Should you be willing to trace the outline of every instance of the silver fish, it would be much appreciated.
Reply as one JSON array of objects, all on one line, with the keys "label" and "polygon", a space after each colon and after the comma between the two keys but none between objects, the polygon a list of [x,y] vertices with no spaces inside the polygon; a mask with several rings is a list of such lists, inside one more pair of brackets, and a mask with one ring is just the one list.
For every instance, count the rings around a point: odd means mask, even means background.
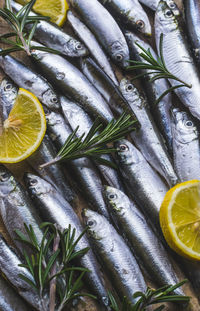
[{"label": "silver fish", "polygon": [[103,98],[87,79],[78,69],[63,57],[42,51],[35,50],[32,54],[32,56],[39,68],[48,79],[65,95],[77,101],[88,112],[96,117],[98,116],[106,123],[112,120],[113,118],[112,112]]},{"label": "silver fish", "polygon": [[[46,21],[40,21],[37,25],[36,29],[34,33],[34,38],[43,44],[58,51],[59,51],[66,56],[71,57],[82,57],[88,54],[88,52],[85,46],[79,41],[70,35],[65,32],[60,28],[54,24]],[[19,11],[22,7],[23,6],[13,1],[11,1],[11,5],[14,11],[19,12]],[[33,25],[31,24],[27,24],[26,27],[27,30],[30,31]],[[37,14],[31,11],[28,16],[38,16]]]},{"label": "silver fish", "polygon": [[[76,231],[75,239],[79,237],[83,230],[78,217],[73,210],[69,204],[52,186],[52,185],[43,180],[39,177],[29,173],[25,174],[25,181],[29,192],[31,196],[36,204],[36,207],[44,220],[45,221],[49,221],[53,223],[57,223],[61,228],[66,229],[71,223],[72,231],[75,227]],[[97,294],[100,299],[105,305],[108,303],[107,298],[107,294],[103,284],[103,280],[100,276],[100,271],[97,264],[94,256],[92,250],[89,250],[87,254],[80,258],[80,264],[84,267],[90,270],[90,272],[86,274],[86,279],[91,288],[95,294]],[[83,236],[76,246],[76,251],[89,247],[89,243],[86,237],[87,236]]]},{"label": "silver fish", "polygon": [[125,39],[123,34],[118,25],[114,19],[106,9],[96,0],[88,0],[84,1],[80,0],[70,0],[70,3],[75,10],[80,14],[86,24],[97,38],[100,43],[104,48],[105,50],[118,65],[125,67],[128,65],[129,55],[129,50]]},{"label": "silver fish", "polygon": [[151,116],[145,99],[139,92],[134,85],[127,80],[123,79],[120,84],[120,88],[123,95],[129,103],[132,109],[141,125],[140,129],[131,133],[131,136],[137,148],[141,151],[143,155],[156,171],[163,176],[170,186],[174,185],[179,181],[175,173],[165,146],[161,136]]},{"label": "silver fish", "polygon": [[[172,102],[171,93],[169,93],[163,98],[162,98],[160,102],[156,104],[156,100],[165,92],[170,88],[169,84],[167,80],[163,79],[159,79],[154,81],[149,80],[154,77],[154,74],[149,74],[152,70],[148,69],[144,69],[139,71],[138,70],[138,74],[147,74],[143,79],[144,89],[147,95],[148,100],[152,114],[156,122],[156,124],[164,138],[168,148],[172,155],[172,142],[171,121],[170,110],[172,106]],[[146,42],[141,39],[133,33],[129,31],[126,31],[125,34],[134,62],[135,61],[145,62],[143,58],[139,54],[143,51],[136,45],[138,44],[142,47],[147,50],[149,49],[156,60],[158,57],[152,47]]]},{"label": "silver fish", "polygon": [[[139,262],[146,270],[156,284],[161,287],[167,285],[174,285],[180,281],[174,269],[172,259],[162,245],[160,241],[151,228],[145,219],[143,214],[139,211],[134,202],[129,199],[123,192],[115,188],[107,186],[104,192],[110,213],[120,232],[124,233],[125,238],[129,241],[132,250]],[[178,295],[185,295],[181,289],[177,289],[174,293]]]},{"label": "silver fish", "polygon": [[59,109],[60,106],[58,97],[52,87],[47,81],[47,80],[27,66],[26,66],[21,62],[11,56],[7,55],[8,56],[0,56],[0,66],[3,70],[18,86],[27,90],[31,92],[46,106],[50,109]]},{"label": "silver fish", "polygon": [[15,291],[12,287],[4,278],[5,277],[0,276],[0,310],[5,311],[26,311],[30,310],[30,309],[23,300]]},{"label": "silver fish", "polygon": [[[66,97],[62,96],[61,95],[60,100],[62,109],[66,120],[70,125],[73,131],[79,126],[77,133],[76,133],[78,137],[80,137],[84,134],[87,135],[91,128],[93,124],[93,123],[90,117],[85,112],[77,103],[67,99]],[[123,188],[119,177],[116,170],[107,166],[98,163],[98,161],[95,161],[95,163],[104,177],[108,184],[122,190]],[[113,158],[109,155],[104,155],[100,157],[102,159],[110,162],[114,162]]]},{"label": "silver fish", "polygon": [[6,277],[11,284],[15,287],[19,294],[21,296],[34,308],[40,311],[48,311],[48,298],[46,294],[43,300],[43,304],[40,298],[36,291],[27,283],[19,277],[19,274],[22,274],[28,278],[34,283],[33,277],[27,269],[23,267],[18,266],[23,263],[20,258],[14,250],[14,249],[9,246],[8,245],[2,236],[0,236],[0,269]]},{"label": "silver fish", "polygon": [[137,262],[126,244],[123,239],[116,231],[112,225],[106,220],[106,218],[93,211],[85,209],[83,212],[86,225],[89,227],[87,231],[91,239],[95,251],[100,262],[105,270],[110,276],[112,280],[113,285],[116,290],[122,299],[125,295],[131,302],[136,302],[137,299],[133,299],[132,295],[137,291],[142,291],[143,293],[146,289],[146,285],[144,279]]},{"label": "silver fish", "polygon": [[192,44],[192,48],[193,48],[196,59],[198,62],[199,65],[200,61],[200,2],[197,0],[184,0],[185,15],[186,19],[187,29],[190,40]]},{"label": "silver fish", "polygon": [[126,26],[128,26],[137,31],[147,36],[151,36],[152,32],[151,29],[151,25],[147,15],[138,1],[139,0],[122,0],[124,1],[118,0],[99,0],[105,7],[109,9],[110,12],[114,14],[118,17],[124,22]]},{"label": "silver fish", "polygon": [[151,9],[155,11],[157,8],[158,4],[160,0],[139,0],[141,3],[147,6]]},{"label": "silver fish", "polygon": [[179,109],[173,109],[172,111],[173,123],[172,121],[173,144],[173,148],[174,166],[177,174],[181,182],[188,181],[194,179],[200,179],[200,152],[199,133],[197,128],[188,113],[180,111]]},{"label": "silver fish", "polygon": [[3,119],[6,120],[13,106],[18,94],[18,88],[16,84],[9,78],[8,77],[4,77],[0,85],[0,105],[2,105],[3,109]]},{"label": "silver fish", "polygon": [[[196,118],[200,119],[200,76],[195,66],[193,58],[184,34],[183,34],[181,29],[177,18],[180,14],[179,10],[174,1],[170,0],[171,1],[160,1],[156,12],[155,19],[155,26],[156,40],[157,48],[159,48],[160,38],[161,32],[164,35],[163,40],[163,55],[165,62],[166,66],[171,73],[186,83],[192,87],[190,88],[186,87],[182,87],[175,90],[175,92],[182,102],[190,111]],[[172,86],[180,85],[180,82],[170,79],[170,82]]]},{"label": "silver fish", "polygon": [[82,23],[80,19],[74,15],[74,13],[70,10],[68,10],[67,15],[67,19],[70,24],[77,35],[84,43],[87,47],[91,54],[97,62],[99,65],[115,84],[118,85],[118,81],[117,80],[114,72],[106,55],[102,49],[100,45],[93,34],[84,23]]},{"label": "silver fish", "polygon": [[41,221],[39,217],[36,212],[31,200],[30,199],[24,189],[14,177],[8,170],[7,168],[2,165],[0,167],[0,214],[2,218],[4,224],[12,240],[19,250],[23,253],[24,247],[28,253],[30,252],[30,248],[23,245],[18,241],[16,239],[16,235],[15,230],[19,230],[26,235],[26,231],[24,227],[24,223],[32,226],[39,242],[41,242],[43,234],[40,228]]},{"label": "silver fish", "polygon": [[119,168],[123,177],[125,183],[129,192],[130,197],[137,202],[137,203],[143,211],[146,216],[151,220],[153,224],[160,227],[159,222],[159,210],[168,189],[165,184],[161,178],[151,167],[142,155],[128,140],[122,140],[115,143],[115,147],[117,148],[117,155],[119,163]]},{"label": "silver fish", "polygon": [[[96,168],[90,160],[86,158],[81,158],[69,162],[66,166],[67,170],[72,172],[71,175],[77,183],[79,189],[82,193],[84,197],[93,209],[97,210],[104,215],[109,218],[105,202],[102,195],[102,191],[103,187],[101,179],[98,172]],[[64,119],[61,114],[49,111],[46,116],[48,127],[49,134],[52,140],[56,146],[58,150],[63,146],[65,142],[68,137],[72,132],[70,128],[66,123]]]},{"label": "silver fish", "polygon": [[70,204],[74,205],[77,198],[77,197],[74,192],[71,188],[63,172],[62,168],[59,164],[55,164],[51,166],[41,169],[40,170],[40,165],[53,160],[56,156],[56,152],[55,148],[52,143],[47,134],[46,134],[40,146],[36,152],[30,156],[27,160],[29,163],[37,172],[41,177],[52,184],[62,195]]}]

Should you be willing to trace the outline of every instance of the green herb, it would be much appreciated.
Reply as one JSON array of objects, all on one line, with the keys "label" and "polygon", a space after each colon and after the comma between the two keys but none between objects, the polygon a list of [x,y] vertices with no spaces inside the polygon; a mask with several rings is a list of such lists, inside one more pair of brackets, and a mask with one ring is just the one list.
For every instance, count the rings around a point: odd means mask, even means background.
[{"label": "green herb", "polygon": [[76,133],[79,127],[68,137],[64,145],[59,152],[55,159],[50,162],[44,164],[39,167],[43,168],[61,161],[67,161],[77,159],[83,157],[88,157],[94,159],[100,163],[106,165],[116,168],[115,164],[105,160],[99,157],[104,154],[109,154],[117,150],[112,147],[105,147],[106,144],[112,143],[122,138],[129,133],[135,129],[134,125],[136,121],[132,120],[132,116],[124,114],[117,120],[113,120],[103,129],[103,124],[99,123],[99,119],[97,118],[86,137],[84,138],[85,134],[78,138],[76,137]]},{"label": "green herb", "polygon": [[[60,311],[74,299],[83,296],[88,296],[93,298],[97,298],[92,295],[79,292],[83,284],[82,281],[84,275],[90,271],[81,267],[77,267],[73,265],[73,261],[78,257],[84,256],[90,248],[85,248],[81,250],[77,251],[76,246],[84,234],[87,229],[87,227],[77,239],[75,229],[72,230],[70,224],[67,229],[61,230],[58,226],[51,223],[43,223],[40,228],[45,229],[41,243],[39,243],[32,227],[25,225],[27,236],[26,236],[18,230],[16,230],[17,238],[20,242],[29,246],[32,251],[32,255],[29,255],[24,251],[25,264],[19,265],[25,268],[31,273],[33,280],[29,279],[23,274],[19,275],[19,276],[36,290],[40,297],[42,303],[45,299],[45,293],[49,291],[49,310],[54,311],[56,305],[56,310]],[[44,303],[43,304],[43,310],[47,311]]]},{"label": "green herb", "polygon": [[156,60],[152,54],[150,48],[147,49],[147,50],[140,45],[136,42],[135,43],[143,52],[139,54],[144,61],[129,61],[135,65],[127,67],[127,69],[134,70],[144,70],[146,71],[138,75],[133,79],[135,79],[143,77],[147,75],[152,75],[152,78],[149,79],[149,82],[153,82],[159,79],[171,79],[180,82],[180,84],[170,88],[163,93],[156,101],[156,104],[160,102],[161,99],[169,93],[178,88],[184,87],[191,88],[192,88],[192,86],[178,78],[169,71],[166,66],[163,54],[163,34],[161,34],[160,39],[159,51],[159,55]]},{"label": "green herb", "polygon": [[[119,306],[112,294],[109,291],[109,295],[111,306],[110,306],[113,311],[146,311],[148,307],[148,306],[162,303],[175,302],[188,303],[191,297],[185,296],[173,295],[173,291],[178,288],[180,287],[187,282],[187,280],[183,280],[183,281],[173,286],[166,286],[156,290],[149,288],[148,287],[145,293],[140,292],[136,292],[133,296],[133,298],[138,298],[138,301],[134,304],[133,304],[126,298],[125,297]],[[165,307],[164,305],[160,305],[160,306],[153,310],[156,311],[160,311],[164,309]]]},{"label": "green herb", "polygon": [[[24,6],[21,9],[18,13],[14,13],[11,5],[10,0],[6,0],[5,8],[0,10],[0,16],[12,27],[12,32],[7,33],[0,36],[0,42],[5,43],[10,47],[0,51],[0,55],[3,56],[10,54],[10,53],[23,50],[30,56],[32,50],[43,50],[52,53],[56,54],[60,54],[59,52],[53,49],[45,47],[35,46],[31,46],[31,41],[33,37],[38,23],[43,20],[49,20],[49,17],[39,16],[41,15],[33,16],[28,16],[31,10],[36,1],[37,0],[32,0]],[[27,32],[25,28],[27,24],[33,24],[30,32]]]}]

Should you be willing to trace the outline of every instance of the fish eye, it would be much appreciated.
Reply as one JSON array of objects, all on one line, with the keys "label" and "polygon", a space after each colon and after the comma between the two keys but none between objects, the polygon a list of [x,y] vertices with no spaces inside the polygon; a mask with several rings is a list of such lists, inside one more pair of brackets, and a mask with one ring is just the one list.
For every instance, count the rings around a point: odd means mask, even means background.
[{"label": "fish eye", "polygon": [[165,16],[170,18],[171,17],[173,16],[173,12],[170,10],[166,10],[165,12]]},{"label": "fish eye", "polygon": [[138,20],[136,23],[137,27],[137,29],[143,29],[145,25],[145,24],[142,20]]},{"label": "fish eye", "polygon": [[89,227],[93,227],[97,224],[95,220],[89,220],[87,223],[87,224]]},{"label": "fish eye", "polygon": [[115,194],[110,194],[109,193],[108,198],[112,200],[112,199],[116,199],[117,197],[117,195]]},{"label": "fish eye", "polygon": [[193,122],[191,121],[186,121],[186,123],[185,123],[187,127],[192,127],[193,126]]},{"label": "fish eye", "polygon": [[9,174],[7,172],[3,172],[5,173],[0,174],[0,180],[3,182],[8,180],[9,178]]},{"label": "fish eye", "polygon": [[77,43],[75,47],[77,50],[83,49],[82,48],[82,44],[81,43]]},{"label": "fish eye", "polygon": [[123,55],[119,54],[116,55],[116,60],[119,61],[121,61],[123,59]]},{"label": "fish eye", "polygon": [[123,144],[122,143],[119,147],[120,151],[128,151],[129,149],[127,145]]},{"label": "fish eye", "polygon": [[54,95],[51,99],[52,102],[55,103],[57,102],[57,97],[55,96]]},{"label": "fish eye", "polygon": [[37,183],[38,182],[37,179],[31,179],[30,182],[30,186],[35,186]]},{"label": "fish eye", "polygon": [[12,89],[12,85],[13,84],[10,83],[6,84],[6,86],[4,88],[5,91],[8,91]]},{"label": "fish eye", "polygon": [[176,4],[172,1],[170,1],[169,4],[168,4],[171,9],[175,9],[176,8]]},{"label": "fish eye", "polygon": [[132,84],[128,84],[126,87],[126,91],[132,91],[133,89],[133,85]]}]

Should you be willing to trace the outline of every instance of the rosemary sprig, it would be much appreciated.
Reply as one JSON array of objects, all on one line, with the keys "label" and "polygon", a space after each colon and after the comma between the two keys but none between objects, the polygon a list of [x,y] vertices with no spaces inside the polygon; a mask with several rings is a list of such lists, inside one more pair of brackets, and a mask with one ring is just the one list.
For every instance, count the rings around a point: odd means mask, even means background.
[{"label": "rosemary sprig", "polygon": [[[31,50],[44,50],[48,52],[56,54],[61,54],[58,51],[50,48],[37,46],[31,46],[31,41],[34,35],[37,25],[40,21],[44,20],[48,21],[50,17],[39,16],[41,15],[33,16],[28,16],[31,10],[36,1],[37,0],[32,0],[24,6],[21,9],[18,13],[14,13],[11,5],[10,0],[6,0],[5,7],[4,9],[0,9],[0,16],[9,24],[12,29],[12,32],[7,33],[0,36],[0,42],[6,43],[9,47],[0,51],[0,56],[4,56],[17,51],[21,51],[21,50],[26,52],[28,56],[31,56]],[[34,24],[29,32],[26,31],[26,24]]]},{"label": "rosemary sprig", "polygon": [[[163,39],[164,37],[162,33],[160,37],[159,51],[159,55],[156,60],[151,52],[150,48],[146,49],[136,42],[135,43],[142,51],[139,55],[144,60],[140,61],[136,61],[130,60],[130,64],[131,63],[135,64],[127,67],[127,69],[141,71],[134,79],[141,78],[145,76],[149,75],[153,76],[149,79],[149,82],[153,82],[159,79],[169,79],[174,80],[180,82],[180,84],[170,88],[163,93],[156,101],[155,104],[159,103],[164,96],[176,89],[179,88],[183,87],[192,88],[192,85],[190,85],[171,73],[167,68],[165,62],[163,54]],[[144,70],[146,72],[142,72]]]},{"label": "rosemary sprig", "polygon": [[105,160],[100,157],[103,154],[109,154],[116,151],[113,147],[105,147],[106,144],[110,144],[123,137],[135,129],[134,125],[136,121],[132,120],[131,116],[125,113],[120,116],[119,120],[113,120],[103,129],[103,124],[99,123],[99,119],[97,118],[94,123],[87,135],[83,134],[80,138],[76,137],[76,133],[78,129],[78,126],[73,132],[67,139],[64,145],[59,152],[55,159],[50,162],[44,164],[39,167],[43,168],[61,161],[67,161],[77,159],[83,157],[87,157],[92,158],[102,164],[110,166],[115,168],[115,164]]},{"label": "rosemary sprig", "polygon": [[[138,298],[138,301],[134,304],[133,304],[125,297],[122,302],[120,306],[118,304],[115,299],[111,293],[111,292],[108,293],[110,300],[110,304],[111,310],[116,311],[146,311],[148,307],[148,306],[156,304],[161,303],[175,302],[188,303],[191,297],[185,296],[173,295],[173,291],[178,288],[180,287],[187,282],[187,280],[183,280],[183,281],[173,286],[166,286],[156,290],[149,288],[148,287],[145,293],[140,292],[136,292],[133,296],[133,298]],[[153,310],[156,311],[160,311],[164,309],[165,309],[165,305],[160,305],[160,306]]]},{"label": "rosemary sprig", "polygon": [[76,230],[71,228],[71,226],[64,230],[60,230],[58,226],[51,223],[44,223],[41,225],[41,229],[45,229],[41,243],[39,243],[32,227],[25,224],[25,228],[27,235],[25,235],[18,230],[16,230],[17,238],[21,243],[29,245],[32,252],[31,256],[24,251],[24,256],[25,264],[20,265],[27,269],[32,275],[34,282],[22,274],[19,276],[36,290],[40,297],[41,301],[44,301],[45,294],[49,291],[49,309],[46,310],[45,304],[43,307],[44,311],[54,311],[55,310],[60,311],[74,299],[83,296],[88,296],[93,298],[97,298],[95,296],[85,293],[80,292],[83,282],[82,283],[83,276],[90,270],[80,267],[73,266],[73,261],[78,257],[83,256],[88,252],[89,248],[85,248],[76,252],[76,245],[85,233],[87,227],[78,238],[75,238]]}]

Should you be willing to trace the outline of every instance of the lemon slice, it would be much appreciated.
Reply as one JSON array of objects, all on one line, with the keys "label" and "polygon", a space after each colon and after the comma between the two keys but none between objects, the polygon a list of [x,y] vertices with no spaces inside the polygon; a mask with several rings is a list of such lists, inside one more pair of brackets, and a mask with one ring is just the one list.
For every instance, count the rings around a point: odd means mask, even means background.
[{"label": "lemon slice", "polygon": [[171,248],[179,254],[187,258],[196,260],[200,260],[200,180],[193,180],[179,184],[168,191],[165,197],[160,210],[160,222],[162,230],[166,240]]},{"label": "lemon slice", "polygon": [[33,153],[39,146],[45,134],[46,128],[46,121],[44,112],[42,106],[36,97],[31,93],[23,89],[19,89],[19,92],[16,100],[7,120],[4,121],[3,128],[3,132],[0,136],[0,163],[16,163],[21,161],[25,159]]},{"label": "lemon slice", "polygon": [[[50,17],[51,22],[52,22],[58,25],[58,26],[62,26],[66,19],[67,13],[67,9],[68,11],[69,7],[66,0],[36,0],[36,2],[33,7],[34,11],[39,14]],[[29,0],[18,0],[16,1],[23,5],[24,5],[31,1]]]}]

